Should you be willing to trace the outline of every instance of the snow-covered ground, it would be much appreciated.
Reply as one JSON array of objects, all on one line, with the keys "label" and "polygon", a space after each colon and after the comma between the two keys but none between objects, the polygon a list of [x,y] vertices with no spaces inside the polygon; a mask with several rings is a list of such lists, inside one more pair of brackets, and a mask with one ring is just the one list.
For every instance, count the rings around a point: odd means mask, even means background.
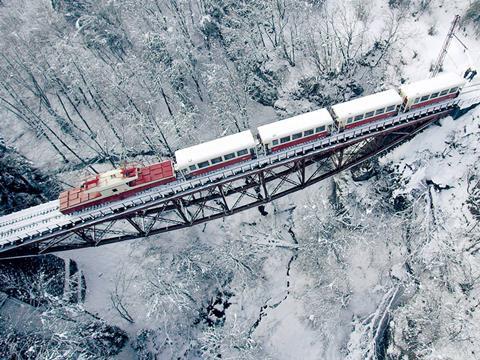
[{"label": "snow-covered ground", "polygon": [[[439,328],[439,336],[417,337],[419,341],[435,339],[413,354],[433,359],[468,359],[477,356],[480,339],[476,297],[479,289],[475,282],[469,296],[460,290],[461,285],[480,276],[480,267],[471,240],[478,238],[479,233],[467,202],[472,177],[479,174],[480,110],[476,109],[456,120],[448,117],[379,159],[379,169],[391,169],[392,183],[375,177],[363,182],[354,182],[348,172],[267,205],[268,216],[261,216],[256,209],[188,229],[134,241],[61,253],[61,257],[74,259],[84,273],[87,286],[86,309],[127,331],[132,342],[142,329],[151,329],[159,339],[154,350],[162,359],[181,355],[187,344],[173,350],[158,343],[169,337],[176,344],[182,344],[171,332],[176,327],[168,323],[177,321],[179,331],[195,325],[194,313],[207,305],[199,302],[194,308],[184,305],[181,290],[204,292],[214,297],[219,281],[229,277],[222,273],[208,284],[195,284],[195,280],[215,268],[238,270],[225,287],[232,293],[224,315],[223,333],[212,336],[200,325],[196,331],[205,333],[189,337],[227,348],[224,354],[236,359],[242,354],[236,341],[249,337],[251,342],[242,349],[262,348],[256,353],[251,350],[250,358],[293,359],[361,359],[372,354],[372,319],[382,315],[390,296],[399,284],[408,288],[401,302],[391,309],[389,352],[393,358],[410,345],[406,332],[412,319],[419,323],[416,329]],[[414,15],[408,14],[402,26],[397,59],[392,60],[384,87],[398,85],[401,78],[407,81],[425,78],[442,45],[454,14],[463,13],[469,1],[439,1],[432,3],[431,10]],[[454,38],[444,64],[444,70],[462,73],[467,67],[480,65],[480,44],[468,27],[457,34],[467,46],[467,51]],[[425,200],[425,218],[416,217],[411,226],[419,225],[428,239],[411,244],[405,240],[408,226],[404,217],[389,214],[386,210],[399,195],[415,204],[415,211],[420,213]],[[39,149],[25,146],[35,138],[28,131],[18,135],[12,127],[4,132],[10,140],[24,146],[28,158],[54,168],[55,159],[41,155],[50,151],[44,142]],[[327,205],[334,186],[340,194],[348,213],[357,217],[335,226],[337,210]],[[272,108],[256,105],[250,107],[251,127],[271,121],[275,116]],[[165,275],[167,298],[163,304],[147,290],[158,271]],[[282,92],[288,94],[308,67],[297,66],[288,74]],[[386,1],[377,0],[369,4],[374,19],[389,13]],[[112,298],[118,294],[134,323],[126,321],[113,306]],[[443,317],[453,324],[451,333],[443,322],[427,324],[429,317]],[[136,358],[133,349],[128,345],[118,359]],[[183,265],[201,268],[190,269],[193,279],[178,273]],[[312,104],[303,100],[296,100],[297,109],[310,109]],[[447,275],[439,274],[439,264],[448,268]],[[381,21],[372,21],[372,30],[380,29]],[[194,259],[189,259],[184,249],[190,249]],[[417,291],[411,290],[410,281],[416,282]],[[168,306],[169,313],[162,313],[162,306]],[[64,179],[74,178],[75,173],[69,173]],[[459,254],[457,263],[451,254]],[[384,189],[385,181],[391,189]],[[410,273],[406,264],[414,269]]]},{"label": "snow-covered ground", "polygon": [[[293,260],[288,278],[286,272],[287,265],[294,251],[273,246],[263,266],[262,286],[245,289],[231,299],[233,305],[227,310],[226,323],[240,319],[253,324],[259,316],[263,306],[267,305],[260,323],[253,334],[253,339],[261,344],[268,355],[275,359],[339,359],[346,355],[345,348],[354,319],[363,319],[373,312],[385,291],[386,278],[396,271],[398,263],[388,255],[387,239],[380,237],[372,240],[375,256],[360,242],[349,250],[347,281],[351,285],[348,305],[337,304],[338,323],[330,322],[329,336],[319,332],[314,323],[324,321],[311,314],[311,306],[304,294],[308,291],[311,274],[307,275],[296,265],[298,259]],[[478,173],[480,111],[476,110],[465,115],[456,121],[448,118],[441,121],[441,126],[433,126],[412,140],[396,149],[381,159],[381,165],[396,166],[405,184],[393,194],[401,192],[408,194],[424,188],[427,180],[450,189],[433,192],[435,207],[441,214],[445,228],[465,229],[465,218],[469,218],[466,204],[468,175],[472,172]],[[191,241],[208,242],[212,239],[221,247],[225,233],[218,227],[223,221],[215,221],[207,225],[204,233],[201,225],[193,229],[159,236],[151,239],[62,253],[60,256],[74,258],[85,273],[88,288],[85,306],[89,310],[127,330],[133,338],[140,329],[162,326],[156,318],[147,316],[148,310],[145,305],[137,279],[142,276],[142,259],[135,254],[147,243],[164,242],[163,250],[168,251],[168,244]],[[432,14],[426,14],[406,25],[415,35],[404,40],[406,45],[402,51],[402,58],[409,64],[404,67],[406,76],[410,79],[424,77],[442,42],[453,11],[448,5],[461,8],[460,4],[448,2],[441,8],[435,9]],[[121,271],[127,273],[132,279],[125,296],[127,306],[136,323],[130,324],[120,318],[117,312],[112,307],[110,295],[114,290],[116,278]],[[445,64],[447,70],[459,72],[467,65],[478,64],[478,60],[465,55],[461,47],[454,41]],[[304,192],[276,202],[275,208],[299,207],[312,196],[328,193],[328,186],[321,184],[308,189]],[[245,222],[270,223],[276,215],[271,214],[263,219],[254,209],[225,220],[234,228]],[[429,354],[430,358],[460,358],[455,345],[447,344]],[[375,198],[368,183],[359,185],[352,183],[351,194],[362,197],[365,191]],[[465,40],[472,49],[479,49],[479,43],[470,37]],[[437,35],[426,35],[431,25],[436,25]],[[131,350],[126,350],[119,358],[133,358]],[[322,292],[317,289],[318,301],[322,301]],[[260,235],[255,241],[266,241]],[[480,333],[471,335],[478,340]],[[419,55],[412,60],[414,51]],[[235,282],[231,285],[235,291]]]},{"label": "snow-covered ground", "polygon": [[[335,272],[337,266],[329,255],[325,261],[332,262],[332,273],[327,274],[312,269],[306,273],[302,265],[304,253],[301,240],[299,250],[283,225],[294,224],[285,213],[275,215],[270,205],[268,217],[261,217],[257,210],[251,210],[224,220],[208,223],[204,230],[202,226],[143,240],[63,253],[60,256],[73,258],[85,272],[87,287],[86,308],[113,323],[127,330],[133,339],[140,329],[161,327],[161,321],[150,314],[141,290],[144,261],[153,262],[156,258],[142,259],[142,251],[153,243],[160,242],[162,250],[175,252],[178,243],[194,241],[222,247],[226,231],[222,224],[229,222],[229,229],[251,228],[247,223],[256,222],[257,230],[247,230],[251,242],[270,243],[260,280],[252,288],[235,281],[230,285],[235,294],[227,311],[225,326],[232,322],[240,322],[252,325],[260,316],[261,322],[253,333],[253,339],[262,345],[267,354],[275,359],[311,359],[326,358],[335,359],[347,356],[346,343],[355,336],[349,334],[356,319],[365,319],[376,310],[379,303],[391,284],[391,276],[398,278],[406,277],[403,265],[405,257],[398,248],[399,238],[387,232],[395,227],[365,229],[377,233],[369,240],[356,239],[347,248],[344,264],[346,270]],[[441,214],[443,226],[453,232],[464,231],[474,224],[466,204],[468,176],[473,172],[478,174],[478,147],[480,136],[480,110],[474,110],[455,121],[451,118],[442,119],[439,126],[433,126],[380,159],[381,166],[394,166],[397,172],[400,184],[391,196],[415,194],[427,187],[426,183],[429,179],[439,186],[451,188],[432,192],[437,214]],[[376,184],[374,180],[358,183],[352,182],[347,173],[336,180],[348,187],[349,195],[365,208],[385,201],[375,190]],[[295,214],[313,199],[319,199],[330,192],[329,181],[274,203],[277,210],[292,208]],[[128,324],[113,308],[110,298],[118,278],[123,272],[132,280],[125,292],[126,305],[136,324]],[[317,308],[324,301],[332,301],[331,292],[340,291],[334,281],[345,282],[348,286],[348,296],[344,305],[340,303],[327,305],[329,318]],[[229,234],[240,241],[245,241],[245,235],[242,229],[238,234]],[[328,336],[322,328],[322,321],[330,326]],[[287,267],[291,257],[295,256],[288,275]],[[436,351],[457,351],[447,347]],[[457,243],[459,250],[469,245]],[[130,350],[126,351],[124,359],[132,355]],[[312,297],[318,297],[317,302],[312,302]],[[329,280],[330,284],[317,284]],[[355,351],[350,348],[352,358]]]}]

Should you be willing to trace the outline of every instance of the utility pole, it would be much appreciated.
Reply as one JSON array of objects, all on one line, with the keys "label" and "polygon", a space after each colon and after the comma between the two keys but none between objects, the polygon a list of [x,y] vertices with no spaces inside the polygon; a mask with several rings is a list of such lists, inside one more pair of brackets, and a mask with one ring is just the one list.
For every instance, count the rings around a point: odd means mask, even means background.
[{"label": "utility pole", "polygon": [[433,77],[437,75],[442,67],[442,66],[450,44],[452,39],[455,35],[455,31],[460,21],[460,15],[455,15],[454,20],[452,21],[450,29],[445,40],[441,51],[439,55],[431,73],[430,77]]}]

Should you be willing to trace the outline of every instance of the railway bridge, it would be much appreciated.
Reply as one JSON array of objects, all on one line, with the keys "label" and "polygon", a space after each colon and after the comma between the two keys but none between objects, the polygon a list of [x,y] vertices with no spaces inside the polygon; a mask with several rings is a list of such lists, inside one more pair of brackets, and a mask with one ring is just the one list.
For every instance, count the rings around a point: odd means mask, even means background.
[{"label": "railway bridge", "polygon": [[232,215],[241,211],[259,206],[302,189],[358,164],[409,139],[437,120],[480,103],[480,98],[461,96],[457,98],[337,133],[328,137],[295,146],[226,168],[189,179],[177,181],[141,192],[129,198],[96,206],[67,215],[60,212],[58,200],[50,202],[0,217],[0,259],[5,259],[32,256],[67,250],[91,247],[150,236],[187,227]]}]

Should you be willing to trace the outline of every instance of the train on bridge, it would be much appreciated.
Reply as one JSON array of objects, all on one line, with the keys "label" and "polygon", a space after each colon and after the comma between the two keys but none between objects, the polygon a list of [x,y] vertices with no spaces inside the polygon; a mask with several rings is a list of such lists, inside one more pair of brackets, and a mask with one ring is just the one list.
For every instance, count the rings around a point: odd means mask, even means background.
[{"label": "train on bridge", "polygon": [[400,112],[407,112],[457,97],[465,83],[464,78],[452,73],[445,73],[436,77],[403,85],[398,89],[392,89],[373,94],[290,118],[261,126],[256,129],[256,135],[250,130],[227,136],[176,151],[174,160],[168,160],[147,166],[127,166],[97,175],[84,181],[78,188],[69,189],[60,194],[60,212],[67,214],[79,211],[104,203],[127,198],[146,189],[166,184],[177,180],[179,176],[188,178],[214,171],[234,164],[252,159],[262,153],[270,153],[328,136],[332,134],[390,117],[396,116]]}]

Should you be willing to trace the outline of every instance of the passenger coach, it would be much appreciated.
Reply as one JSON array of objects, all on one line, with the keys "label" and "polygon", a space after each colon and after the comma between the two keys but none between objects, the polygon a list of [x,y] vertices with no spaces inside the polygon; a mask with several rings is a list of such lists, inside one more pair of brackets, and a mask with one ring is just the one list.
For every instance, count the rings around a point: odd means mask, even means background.
[{"label": "passenger coach", "polygon": [[196,175],[212,171],[232,164],[251,159],[255,155],[256,143],[254,138],[250,130],[227,136],[187,148],[175,151],[176,165],[176,171],[183,171],[185,175]]},{"label": "passenger coach", "polygon": [[433,78],[415,82],[400,87],[400,93],[404,101],[404,110],[407,111],[432,104],[438,102],[444,101],[448,99],[457,97],[465,83],[465,79],[453,73],[445,73]]},{"label": "passenger coach", "polygon": [[322,109],[261,126],[257,128],[260,141],[267,151],[275,151],[301,143],[311,141],[328,135],[334,122],[332,117],[326,109]]},{"label": "passenger coach", "polygon": [[402,97],[394,89],[389,90],[370,95],[335,105],[331,107],[333,113],[339,129],[347,129],[384,118],[396,115],[398,112],[402,103]]}]

